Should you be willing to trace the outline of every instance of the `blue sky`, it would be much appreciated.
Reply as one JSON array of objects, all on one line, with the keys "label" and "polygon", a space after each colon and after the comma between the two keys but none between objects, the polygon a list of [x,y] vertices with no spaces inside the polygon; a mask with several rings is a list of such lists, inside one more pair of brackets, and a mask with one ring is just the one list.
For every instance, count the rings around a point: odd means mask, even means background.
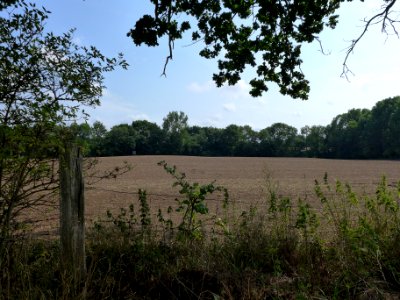
[{"label": "blue sky", "polygon": [[249,125],[258,130],[262,129],[276,122],[282,122],[300,128],[306,125],[327,125],[336,115],[347,112],[351,108],[372,108],[377,101],[400,94],[399,74],[400,70],[400,40],[395,36],[388,37],[381,33],[379,25],[371,28],[350,57],[349,65],[354,75],[349,77],[350,82],[340,77],[345,51],[352,39],[356,38],[363,28],[362,19],[371,15],[378,10],[383,0],[370,0],[366,3],[344,3],[339,12],[340,20],[337,29],[323,32],[321,39],[325,49],[330,55],[322,55],[316,42],[304,47],[302,70],[311,83],[311,91],[309,100],[303,101],[280,95],[276,86],[271,86],[270,91],[259,98],[253,98],[248,94],[251,71],[246,72],[239,83],[233,87],[216,88],[211,79],[213,72],[217,71],[216,61],[203,59],[197,55],[202,45],[188,46],[190,39],[176,42],[173,61],[168,65],[167,78],[160,77],[167,53],[167,44],[162,42],[158,48],[136,47],[126,34],[140,16],[146,13],[152,14],[152,7],[148,0],[116,0],[112,1],[100,0],[34,1],[52,12],[47,22],[47,29],[59,34],[76,27],[75,42],[86,46],[93,45],[109,56],[113,56],[122,51],[130,66],[128,71],[120,70],[106,74],[106,85],[101,106],[91,111],[90,122],[101,121],[109,128],[114,125],[122,123],[130,123],[134,120],[144,119],[161,124],[163,118],[171,111],[184,111],[188,116],[190,125],[225,127],[230,124]]}]

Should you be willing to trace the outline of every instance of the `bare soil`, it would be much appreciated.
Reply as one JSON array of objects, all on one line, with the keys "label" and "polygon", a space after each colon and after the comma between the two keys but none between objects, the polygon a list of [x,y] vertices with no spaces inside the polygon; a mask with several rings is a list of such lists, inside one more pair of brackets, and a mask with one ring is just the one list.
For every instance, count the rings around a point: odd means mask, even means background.
[{"label": "bare soil", "polygon": [[[300,197],[315,207],[320,206],[313,192],[315,179],[322,181],[326,171],[330,180],[340,179],[343,183],[347,182],[359,193],[372,194],[381,178],[384,174],[389,184],[395,185],[400,179],[400,161],[374,160],[338,160],[303,158],[258,158],[212,157],[167,156],[129,156],[125,157],[115,157],[99,158],[100,162],[98,166],[99,170],[108,170],[122,164],[125,160],[133,167],[131,171],[115,179],[104,180],[91,186],[86,186],[86,218],[88,223],[104,216],[107,210],[116,211],[122,207],[127,207],[133,202],[138,211],[137,192],[139,188],[147,190],[148,200],[154,215],[159,208],[165,210],[169,206],[175,206],[175,198],[179,197],[178,188],[172,186],[174,179],[156,164],[164,159],[169,165],[176,165],[179,171],[185,173],[190,181],[206,184],[216,180],[215,184],[224,186],[228,189],[231,201],[237,209],[246,209],[251,205],[265,205],[267,187],[273,185],[280,195],[290,197],[294,200]],[[57,208],[39,211],[40,218],[46,220],[45,224],[40,224],[40,232],[51,234],[58,230],[58,217]],[[222,205],[222,196],[212,195],[209,202],[213,209],[219,209]]]}]

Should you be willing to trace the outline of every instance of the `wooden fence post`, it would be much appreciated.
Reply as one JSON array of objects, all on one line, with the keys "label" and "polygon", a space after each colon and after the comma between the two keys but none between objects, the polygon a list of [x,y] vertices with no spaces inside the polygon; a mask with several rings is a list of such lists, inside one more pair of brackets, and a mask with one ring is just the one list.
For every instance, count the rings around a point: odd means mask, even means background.
[{"label": "wooden fence post", "polygon": [[60,192],[61,196],[60,207],[60,226],[61,254],[62,264],[64,268],[77,282],[85,278],[86,272],[85,249],[85,230],[84,207],[84,186],[82,170],[82,156],[80,152],[80,148],[76,145],[66,144],[64,151],[60,156]]}]

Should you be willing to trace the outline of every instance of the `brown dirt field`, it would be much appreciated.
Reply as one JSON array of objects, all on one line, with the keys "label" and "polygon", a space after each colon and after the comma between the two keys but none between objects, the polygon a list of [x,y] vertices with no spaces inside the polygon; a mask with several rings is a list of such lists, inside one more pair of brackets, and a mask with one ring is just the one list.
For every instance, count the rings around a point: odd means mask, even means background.
[{"label": "brown dirt field", "polygon": [[[104,180],[92,186],[87,186],[86,195],[86,212],[88,224],[99,217],[104,217],[108,209],[115,211],[121,207],[128,207],[130,203],[135,203],[135,209],[139,209],[136,192],[141,188],[147,191],[150,205],[154,213],[160,208],[165,209],[170,205],[175,205],[174,199],[178,196],[178,188],[172,188],[173,178],[156,163],[164,159],[169,165],[176,165],[179,171],[184,172],[191,182],[209,183],[216,179],[216,185],[221,185],[228,188],[231,200],[237,209],[247,209],[250,204],[265,205],[266,177],[270,177],[272,181],[278,184],[278,190],[281,195],[290,196],[294,200],[300,197],[311,203],[315,207],[319,207],[313,194],[314,180],[322,181],[325,171],[331,180],[336,179],[350,183],[354,189],[360,192],[373,193],[376,186],[382,175],[386,176],[388,183],[396,183],[400,178],[400,161],[366,160],[338,160],[303,158],[251,158],[168,156],[130,156],[128,157],[119,157],[99,158],[100,162],[98,168],[102,170],[110,169],[126,161],[133,166],[132,170],[116,179]],[[53,232],[57,225],[57,210],[41,211],[42,216],[50,214],[46,226],[41,226],[41,232]],[[220,207],[222,198],[212,195],[210,203],[216,208]]]}]

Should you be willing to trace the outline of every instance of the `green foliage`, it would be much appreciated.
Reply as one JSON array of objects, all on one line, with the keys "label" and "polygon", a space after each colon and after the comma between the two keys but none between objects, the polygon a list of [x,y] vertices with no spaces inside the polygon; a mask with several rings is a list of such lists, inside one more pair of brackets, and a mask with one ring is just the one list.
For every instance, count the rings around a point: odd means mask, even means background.
[{"label": "green foliage", "polygon": [[152,222],[151,218],[150,209],[147,199],[147,194],[145,190],[139,189],[138,194],[139,205],[140,207],[138,217],[136,214],[134,204],[129,205],[129,209],[121,208],[119,214],[115,216],[109,209],[106,214],[107,218],[104,220],[100,220],[95,222],[94,226],[97,231],[101,232],[105,229],[103,223],[114,224],[113,230],[114,229],[120,234],[127,240],[134,238],[138,233],[141,235],[150,233],[149,231],[151,227]]},{"label": "green foliage", "polygon": [[[377,277],[388,285],[398,285],[398,271],[394,271],[394,265],[399,266],[392,260],[393,255],[400,243],[399,210],[399,195],[398,188],[394,189],[389,187],[384,176],[377,187],[375,196],[357,196],[348,184],[344,185],[337,180],[334,189],[327,180],[322,184],[316,182],[315,190],[325,209],[325,217],[333,226],[336,231],[335,240],[335,257],[346,273],[345,281],[354,280],[355,275],[367,283],[372,277]],[[356,289],[358,283],[353,281],[350,286]],[[330,197],[326,196],[326,191],[334,195]]]},{"label": "green foliage", "polygon": [[93,123],[93,124],[90,128],[90,137],[88,141],[87,142],[89,145],[89,155],[92,157],[100,156],[103,154],[104,150],[104,144],[107,131],[106,127],[101,122],[97,121]]},{"label": "green foliage", "polygon": [[[218,59],[218,66],[219,72],[213,74],[213,79],[219,88],[226,83],[233,85],[239,81],[243,72],[248,69],[252,69],[254,78],[249,82],[252,87],[250,94],[255,97],[260,96],[269,89],[270,82],[279,85],[281,94],[306,100],[310,91],[309,83],[301,69],[302,62],[301,55],[302,47],[306,44],[316,41],[320,44],[321,52],[325,53],[319,35],[325,28],[334,29],[338,23],[339,17],[336,13],[343,1],[336,0],[300,1],[265,1],[257,0],[235,1],[218,0],[212,1],[187,0],[183,1],[161,1],[149,0],[154,6],[154,15],[146,14],[136,21],[135,26],[127,34],[137,46],[144,44],[151,47],[158,46],[160,38],[167,37],[169,51],[162,75],[165,75],[168,62],[172,60],[175,41],[183,38],[185,32],[192,30],[191,35],[193,43],[203,42],[204,47],[198,54],[207,59]],[[347,65],[349,56],[372,24],[381,24],[382,32],[389,34],[388,29],[397,34],[397,17],[391,17],[397,0],[384,0],[377,8],[378,12],[365,21],[365,26],[360,35],[351,41],[343,63],[343,76],[347,76],[350,71]]]},{"label": "green foliage", "polygon": [[163,120],[162,128],[163,132],[164,139],[164,154],[178,154],[183,152],[185,144],[187,140],[187,131],[188,123],[187,125],[188,117],[182,112],[178,112],[174,111],[169,113]]},{"label": "green foliage", "polygon": [[[129,236],[133,231],[137,222],[135,215],[134,205],[132,203],[129,207],[129,211],[128,211],[124,208],[120,208],[120,213],[116,216],[114,216],[112,212],[109,210],[107,212],[107,218],[106,222],[110,222],[115,225],[115,226],[121,233],[121,234]],[[97,222],[99,223],[95,223],[95,226],[98,230],[102,228],[101,222]]]},{"label": "green foliage", "polygon": [[209,184],[202,185],[196,182],[192,183],[186,180],[186,174],[178,172],[175,166],[171,167],[164,161],[158,162],[158,165],[162,166],[166,172],[172,176],[176,180],[172,186],[177,186],[180,188],[179,192],[184,198],[176,198],[178,206],[176,211],[182,213],[182,219],[178,228],[184,235],[190,238],[197,238],[201,239],[202,235],[201,231],[202,227],[202,221],[198,218],[198,214],[203,215],[207,215],[209,212],[206,201],[207,196],[215,192],[222,192],[224,195],[224,205],[227,205],[229,198],[227,190],[221,186],[215,186],[215,181]]},{"label": "green foliage", "polygon": [[173,210],[171,206],[168,206],[167,210],[168,218],[165,218],[162,210],[160,209],[158,210],[157,217],[158,222],[161,224],[162,228],[163,237],[163,241],[165,242],[173,237],[174,229],[174,227],[173,222],[171,218],[171,214]]},{"label": "green foliage", "polygon": [[366,128],[367,127],[371,117],[371,112],[367,109],[350,109],[347,113],[336,116],[331,123],[326,129],[327,140],[326,141],[327,146],[330,150],[330,155],[334,157],[349,158],[366,157],[368,149],[372,141],[365,140],[367,135]]},{"label": "green foliage", "polygon": [[145,190],[143,190],[139,189],[138,195],[139,193],[140,209],[140,220],[142,228],[144,229],[148,228],[151,224],[150,212],[150,208],[147,201],[147,194]]},{"label": "green foliage", "polygon": [[79,118],[88,117],[83,107],[93,107],[99,104],[104,86],[104,74],[119,66],[126,69],[127,65],[120,54],[117,58],[107,58],[94,47],[81,47],[73,42],[73,30],[58,36],[45,30],[45,25],[49,12],[43,8],[39,9],[33,4],[28,4],[23,1],[2,1],[1,9],[11,4],[16,4],[7,11],[2,11],[0,18],[0,267],[3,267],[3,260],[10,236],[18,224],[18,215],[26,209],[48,203],[57,191],[58,182],[56,162],[52,159],[62,151],[63,143],[76,137],[84,145],[88,132],[88,125],[74,125],[69,129],[64,125]]},{"label": "green foliage", "polygon": [[164,137],[161,128],[156,124],[148,121],[142,120],[138,120],[131,123],[134,134],[136,138],[135,143],[135,149],[136,153],[140,155],[147,154],[159,154],[162,147],[162,142]]},{"label": "green foliage", "polygon": [[317,126],[306,126],[301,129],[301,134],[304,140],[304,148],[302,149],[308,157],[323,157],[327,155],[327,150],[328,148],[326,139],[327,137],[327,131],[326,127],[322,126]]},{"label": "green foliage", "polygon": [[132,127],[127,124],[119,124],[121,125],[116,125],[111,128],[105,135],[103,145],[103,150],[105,155],[131,155],[135,148],[135,137],[136,139],[135,133],[132,128]]},{"label": "green foliage", "polygon": [[[287,2],[243,1],[194,1],[152,1],[155,7],[154,16],[145,15],[137,21],[134,28],[130,30],[128,34],[136,45],[145,44],[149,46],[158,46],[158,40],[163,36],[168,36],[170,49],[169,58],[172,59],[172,46],[175,40],[182,38],[183,33],[192,28],[197,20],[197,27],[192,32],[192,41],[204,41],[205,47],[198,53],[203,57],[209,59],[218,58],[219,73],[214,73],[213,78],[219,88],[225,83],[233,86],[240,80],[242,72],[248,67],[254,68],[256,75],[250,82],[252,88],[250,95],[259,96],[268,89],[269,82],[276,83],[279,87],[282,94],[306,100],[310,91],[309,84],[300,68],[302,62],[300,58],[302,45],[318,39],[318,34],[326,27],[335,28],[338,17],[335,13],[339,6],[341,1],[319,1],[315,2],[305,1]],[[181,19],[182,15],[189,17],[191,22]],[[219,55],[224,53],[224,59]]]},{"label": "green foliage", "polygon": [[18,4],[18,3],[22,1],[19,0],[3,0],[2,2],[1,0],[0,6],[0,10],[3,10],[5,8],[9,7],[9,6]]},{"label": "green foliage", "polygon": [[164,154],[214,156],[296,156],[338,158],[400,158],[398,136],[399,130],[400,106],[399,97],[380,100],[372,110],[364,109],[351,109],[346,113],[336,116],[328,126],[305,126],[298,132],[296,128],[283,123],[275,123],[259,131],[255,131],[249,126],[230,125],[224,128],[189,126],[187,116],[181,112],[170,112],[164,119],[162,129],[157,124],[146,121],[134,121],[131,125],[123,124],[115,126],[108,132],[101,123],[97,122],[89,129],[87,124],[78,125],[78,134],[84,146],[90,149],[89,153],[94,156],[131,155],[133,150],[139,155]]},{"label": "green foliage", "polygon": [[398,140],[397,136],[398,126],[393,126],[398,118],[398,108],[400,105],[400,96],[389,98],[376,103],[376,104],[371,110],[371,120],[366,126],[366,134],[369,142],[368,153],[368,157],[376,157],[399,158],[399,153],[397,152],[398,144]]}]

